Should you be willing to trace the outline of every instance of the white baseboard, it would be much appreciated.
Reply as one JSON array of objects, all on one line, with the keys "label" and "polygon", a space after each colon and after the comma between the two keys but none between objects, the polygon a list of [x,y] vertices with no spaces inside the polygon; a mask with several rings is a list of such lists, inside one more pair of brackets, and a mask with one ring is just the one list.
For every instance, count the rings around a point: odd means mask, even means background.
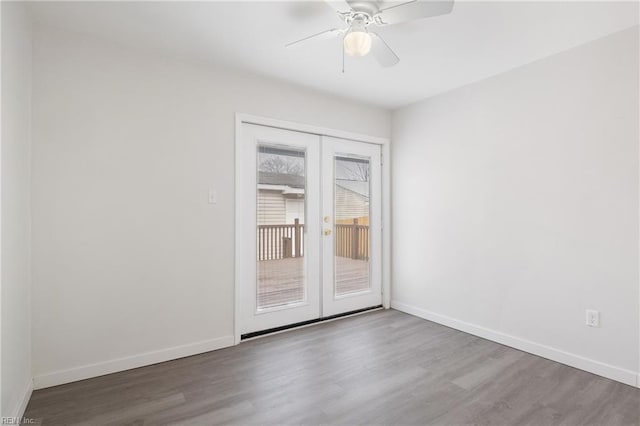
[{"label": "white baseboard", "polygon": [[442,315],[407,304],[391,300],[391,307],[400,311],[452,328],[490,340],[508,346],[564,364],[601,376],[633,386],[640,387],[640,373],[624,369],[544,345],[504,333]]},{"label": "white baseboard", "polygon": [[234,345],[234,336],[231,335],[218,338],[141,354],[131,356],[73,368],[44,374],[36,375],[33,380],[34,389],[40,389],[86,379],[131,369],[190,356],[223,348]]},{"label": "white baseboard", "polygon": [[9,410],[9,417],[17,419],[23,418],[25,411],[34,389],[33,381],[30,379],[24,388],[23,392],[21,394],[21,398],[17,402],[13,410]]}]

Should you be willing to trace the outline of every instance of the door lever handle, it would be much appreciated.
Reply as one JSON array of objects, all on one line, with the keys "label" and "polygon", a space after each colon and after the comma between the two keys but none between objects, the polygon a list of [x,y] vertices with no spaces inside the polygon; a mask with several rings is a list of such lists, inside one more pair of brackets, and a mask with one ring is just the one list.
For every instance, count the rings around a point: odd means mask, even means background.
[{"label": "door lever handle", "polygon": [[327,236],[331,235],[332,231],[331,229],[325,229],[324,231],[324,235]]}]

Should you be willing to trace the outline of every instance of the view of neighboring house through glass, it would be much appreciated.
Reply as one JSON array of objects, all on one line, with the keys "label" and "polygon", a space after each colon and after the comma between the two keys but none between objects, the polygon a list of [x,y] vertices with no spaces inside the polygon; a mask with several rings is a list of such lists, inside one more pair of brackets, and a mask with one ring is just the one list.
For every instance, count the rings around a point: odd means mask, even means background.
[{"label": "view of neighboring house through glass", "polygon": [[[305,252],[305,151],[296,148],[260,145],[258,149],[257,162],[257,303],[257,310],[305,301],[306,293],[304,256]],[[337,156],[334,163],[335,181],[334,193],[335,295],[339,296],[370,289],[369,257],[370,247],[369,227],[370,159]]]},{"label": "view of neighboring house through glass", "polygon": [[369,226],[370,210],[370,159],[343,157],[336,156],[334,170],[335,176],[334,201],[335,281],[335,295],[338,296],[370,289],[370,271],[369,264],[370,242]]},{"label": "view of neighboring house through glass", "polygon": [[304,253],[305,249],[304,227],[305,219],[305,150],[260,145],[258,149],[257,162],[257,310],[283,305],[304,302],[306,294]]}]

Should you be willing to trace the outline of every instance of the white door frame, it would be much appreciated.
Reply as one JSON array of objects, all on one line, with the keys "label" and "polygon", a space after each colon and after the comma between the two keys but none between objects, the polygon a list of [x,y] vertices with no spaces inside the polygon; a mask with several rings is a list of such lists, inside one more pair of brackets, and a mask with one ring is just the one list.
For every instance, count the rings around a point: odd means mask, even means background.
[{"label": "white door frame", "polygon": [[234,300],[234,333],[235,345],[241,342],[240,320],[240,287],[239,278],[240,261],[242,255],[239,251],[239,241],[240,235],[237,231],[237,224],[241,223],[240,217],[241,213],[237,207],[241,204],[241,196],[235,185],[246,166],[243,162],[240,154],[242,127],[242,123],[254,124],[323,136],[327,136],[380,145],[382,153],[382,222],[383,226],[382,239],[382,303],[385,310],[390,307],[391,276],[390,269],[391,264],[390,259],[390,176],[390,140],[386,138],[381,138],[306,124],[286,121],[243,113],[236,113],[235,118],[235,180],[234,184],[235,202],[235,221],[234,225],[235,241],[235,255],[234,259],[235,271],[234,281],[235,285]]}]

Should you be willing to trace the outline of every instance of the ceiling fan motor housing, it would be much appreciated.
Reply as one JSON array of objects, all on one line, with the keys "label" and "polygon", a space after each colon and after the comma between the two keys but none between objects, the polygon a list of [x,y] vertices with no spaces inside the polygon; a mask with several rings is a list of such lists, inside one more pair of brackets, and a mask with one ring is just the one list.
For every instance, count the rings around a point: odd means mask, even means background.
[{"label": "ceiling fan motor housing", "polygon": [[373,19],[369,16],[359,12],[357,12],[347,19],[346,22],[349,26],[349,30],[355,30],[366,31],[366,27],[372,23]]},{"label": "ceiling fan motor housing", "polygon": [[377,14],[380,9],[378,2],[372,1],[349,1],[349,5],[355,14],[360,13],[368,15],[369,20],[372,20],[372,17]]}]

